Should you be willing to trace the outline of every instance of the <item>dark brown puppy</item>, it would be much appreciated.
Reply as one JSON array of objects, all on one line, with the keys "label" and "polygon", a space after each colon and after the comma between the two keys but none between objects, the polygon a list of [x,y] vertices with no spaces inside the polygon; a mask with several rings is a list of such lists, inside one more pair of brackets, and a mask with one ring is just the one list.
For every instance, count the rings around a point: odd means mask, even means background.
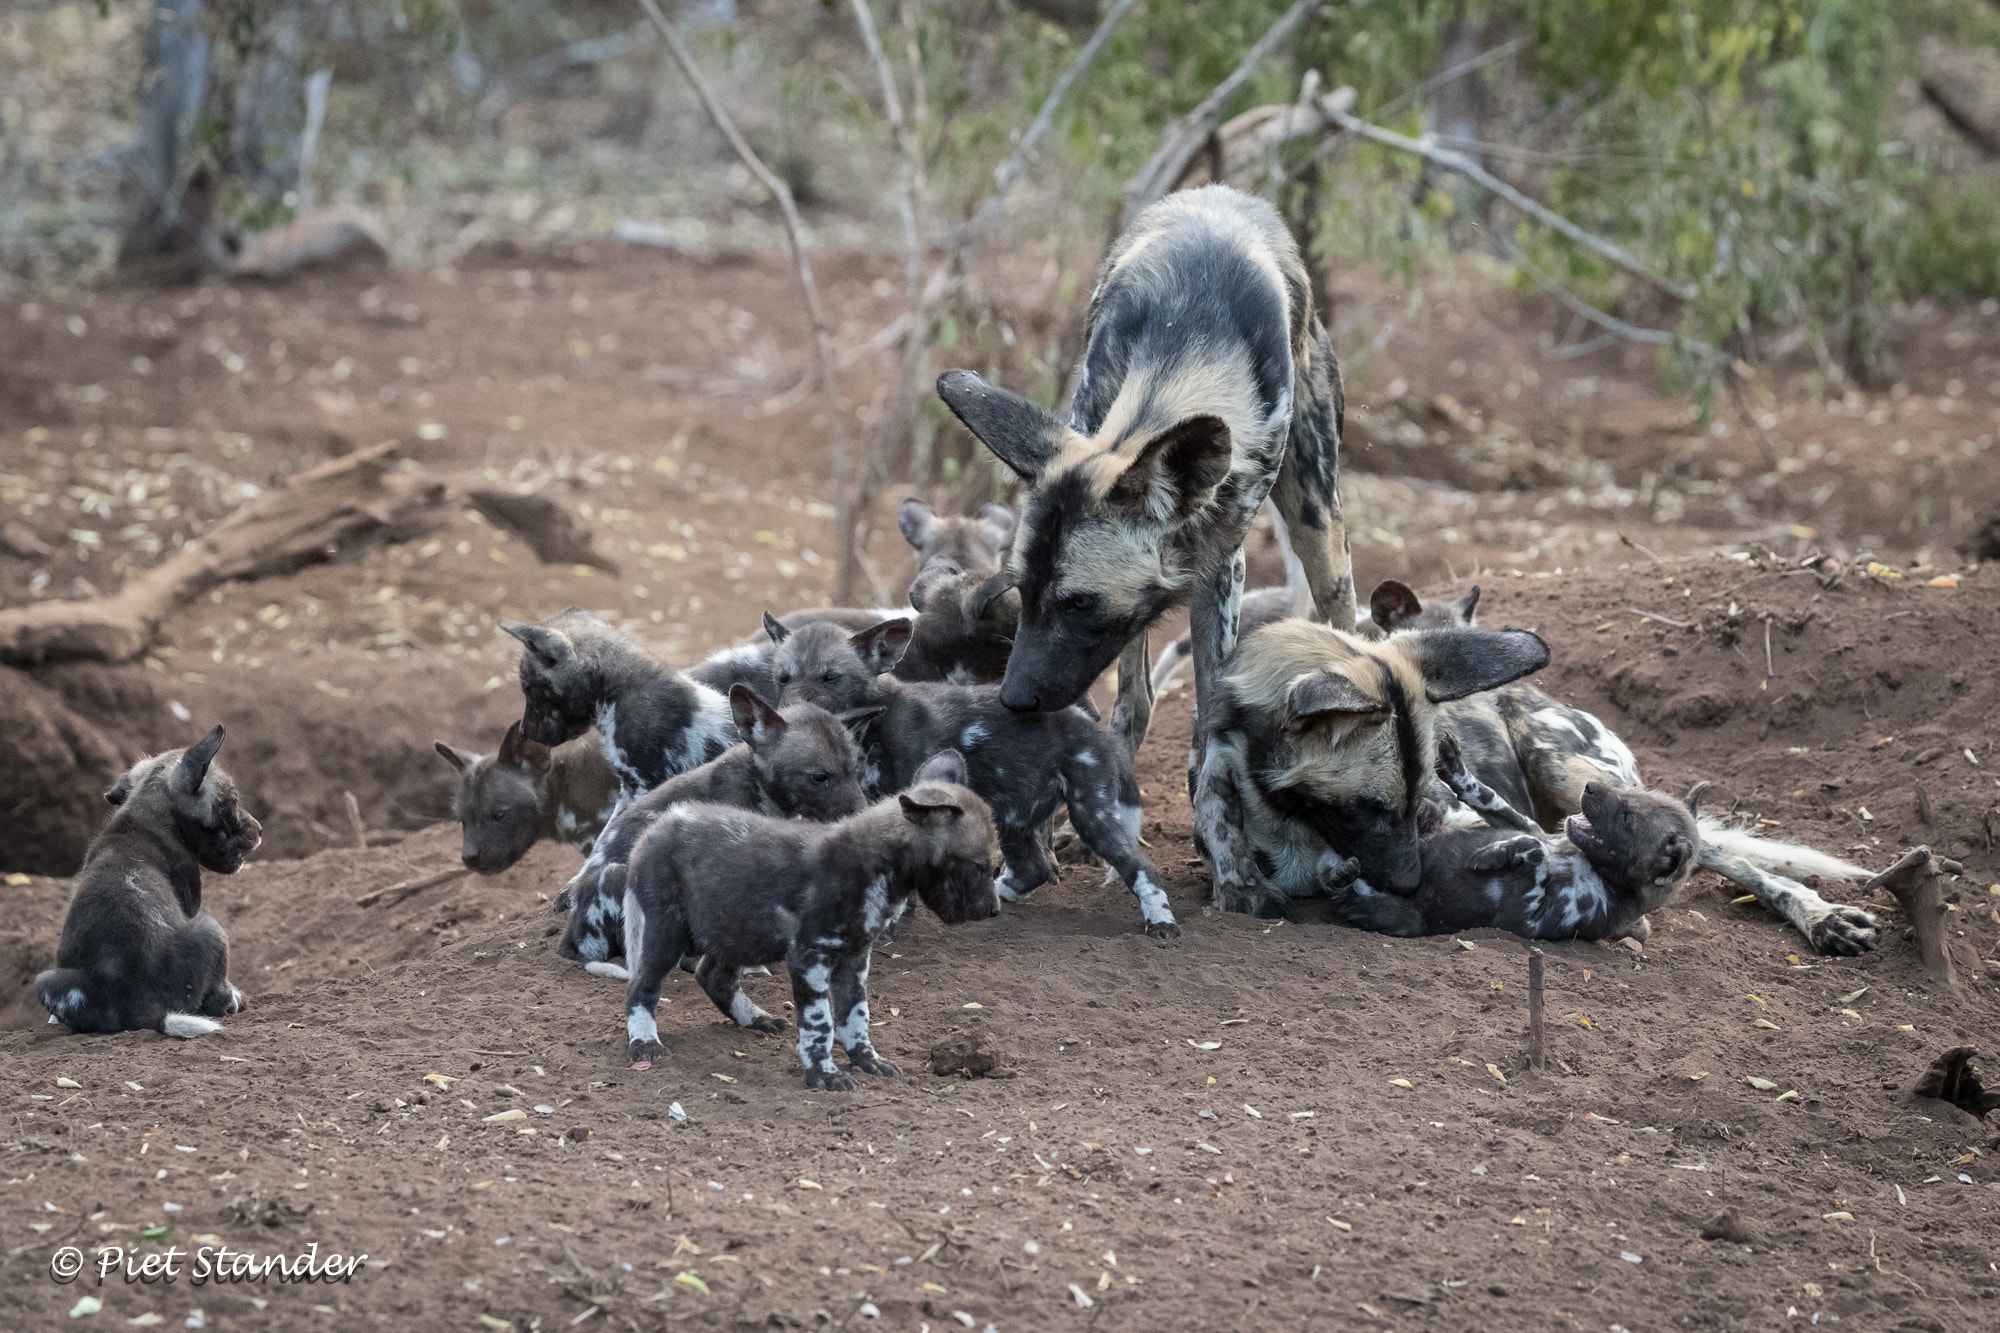
[{"label": "dark brown puppy", "polygon": [[497,752],[487,756],[457,750],[440,740],[434,743],[437,752],[462,774],[454,798],[454,813],[462,825],[462,859],[467,868],[481,875],[495,875],[514,865],[535,843],[544,839],[559,841],[587,853],[616,808],[620,786],[595,738],[580,738],[553,748],[523,738],[518,720],[511,724]]},{"label": "dark brown puppy", "polygon": [[220,1029],[217,1019],[244,1008],[244,996],[227,980],[227,937],[216,919],[201,910],[202,870],[231,875],[261,842],[261,825],[239,808],[234,784],[212,761],[225,736],[220,725],[194,746],[150,757],[128,770],[105,795],[116,810],[87,850],[58,945],[55,968],[36,976],[37,996],[52,1018],[76,1032],[107,1033],[147,1028],[178,1037],[200,1036]]}]

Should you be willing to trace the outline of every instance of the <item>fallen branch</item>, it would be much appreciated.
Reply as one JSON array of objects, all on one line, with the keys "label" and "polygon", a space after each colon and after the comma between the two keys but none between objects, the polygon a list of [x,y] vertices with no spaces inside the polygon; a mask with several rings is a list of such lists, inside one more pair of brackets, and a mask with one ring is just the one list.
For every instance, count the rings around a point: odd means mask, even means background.
[{"label": "fallen branch", "polygon": [[529,546],[543,564],[588,565],[616,575],[620,568],[617,561],[595,549],[591,528],[562,506],[545,495],[476,488],[465,493],[467,502],[491,523],[510,532]]},{"label": "fallen branch", "polygon": [[1866,883],[1864,890],[1884,890],[1894,896],[1913,926],[1922,964],[1932,980],[1954,990],[1959,983],[1946,938],[1944,920],[1946,914],[1940,881],[1946,864],[1933,856],[1927,846],[1917,846],[1906,853],[1895,864]]},{"label": "fallen branch", "polygon": [[1627,608],[1634,614],[1643,619],[1658,622],[1675,628],[1684,629],[1694,628],[1691,624],[1679,621],[1653,613],[1636,608]]},{"label": "fallen branch", "polygon": [[673,61],[694,88],[708,114],[742,162],[778,201],[795,270],[804,295],[821,387],[826,403],[835,497],[837,544],[836,586],[849,586],[854,575],[853,477],[842,421],[836,369],[824,313],[804,243],[802,223],[790,188],[753,151],[695,63],[684,42],[654,0],[638,0],[662,36]]},{"label": "fallen branch", "polygon": [[1711,359],[1723,360],[1723,353],[1699,339],[1678,337],[1674,332],[1638,327],[1600,310],[1571,293],[1514,247],[1506,247],[1511,262],[1525,271],[1538,287],[1583,319],[1598,325],[1617,337],[1636,342],[1663,345],[1679,341],[1687,350]]},{"label": "fallen branch", "polygon": [[388,441],[309,469],[237,508],[160,564],[132,578],[115,593],[77,602],[43,602],[0,611],[0,661],[30,664],[52,659],[81,658],[117,663],[137,658],[150,646],[161,622],[177,607],[224,583],[287,574],[306,566],[347,557],[368,546],[407,540],[443,523],[449,487],[442,479],[411,476],[399,470],[399,444]]},{"label": "fallen branch", "polygon": [[403,881],[380,888],[361,895],[354,900],[357,906],[366,907],[377,905],[390,906],[421,891],[462,878],[472,872],[462,866],[447,869],[419,879]]}]

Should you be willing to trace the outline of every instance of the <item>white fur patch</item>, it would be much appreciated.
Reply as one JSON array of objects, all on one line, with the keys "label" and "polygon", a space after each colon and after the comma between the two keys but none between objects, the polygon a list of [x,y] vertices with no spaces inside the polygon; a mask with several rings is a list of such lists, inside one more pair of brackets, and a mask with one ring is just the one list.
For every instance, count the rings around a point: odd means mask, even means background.
[{"label": "white fur patch", "polygon": [[731,1007],[731,1016],[740,1026],[749,1027],[759,1018],[770,1017],[739,989],[732,998]]},{"label": "white fur patch", "polygon": [[222,1024],[207,1017],[182,1013],[168,1013],[163,1020],[162,1030],[167,1035],[179,1038],[191,1038],[210,1034],[221,1030]]},{"label": "white fur patch", "polygon": [[659,1038],[656,1021],[653,1014],[641,1006],[633,1006],[628,1012],[628,1041],[657,1043]]},{"label": "white fur patch", "polygon": [[630,981],[630,974],[625,966],[605,961],[587,961],[584,965],[584,970],[589,973],[619,981]]},{"label": "white fur patch", "polygon": [[1149,875],[1141,873],[1131,888],[1139,900],[1143,918],[1147,924],[1172,923],[1175,919],[1170,909],[1165,891],[1152,881]]},{"label": "white fur patch", "polygon": [[834,1037],[851,1056],[857,1052],[869,1050],[869,1009],[866,999],[856,1003],[834,1032]]}]

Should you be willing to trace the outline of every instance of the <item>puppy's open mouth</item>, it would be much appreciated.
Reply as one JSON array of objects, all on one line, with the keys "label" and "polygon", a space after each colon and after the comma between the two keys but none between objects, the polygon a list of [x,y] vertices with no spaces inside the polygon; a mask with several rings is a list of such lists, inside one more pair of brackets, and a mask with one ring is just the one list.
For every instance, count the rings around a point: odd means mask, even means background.
[{"label": "puppy's open mouth", "polygon": [[1565,832],[1570,841],[1580,848],[1598,841],[1594,828],[1586,816],[1580,813],[1567,818],[1565,825]]}]

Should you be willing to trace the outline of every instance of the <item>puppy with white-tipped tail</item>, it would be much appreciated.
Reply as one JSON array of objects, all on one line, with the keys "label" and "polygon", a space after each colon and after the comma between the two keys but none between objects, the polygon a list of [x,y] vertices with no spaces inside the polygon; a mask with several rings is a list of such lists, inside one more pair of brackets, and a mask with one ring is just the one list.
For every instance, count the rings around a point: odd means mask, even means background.
[{"label": "puppy with white-tipped tail", "polygon": [[706,804],[677,805],[663,813],[641,839],[626,870],[624,919],[631,978],[627,999],[629,1058],[641,1070],[664,1054],[654,1017],[663,978],[684,955],[700,954],[697,980],[718,1008],[740,1025],[769,1033],[783,1030],[783,1021],[757,1007],[739,988],[740,968],[784,962],[790,971],[806,1087],[847,1092],[854,1080],[832,1060],[835,1041],[846,1049],[852,1069],[882,1077],[900,1072],[871,1046],[866,987],[872,944],[917,898],[949,925],[983,919],[998,912],[993,880],[1001,854],[988,806],[968,788],[964,758],[947,749],[920,766],[910,787],[836,824],[814,826]]},{"label": "puppy with white-tipped tail", "polygon": [[219,922],[201,909],[202,870],[232,875],[261,842],[261,825],[239,807],[234,783],[212,762],[225,737],[219,724],[197,745],[147,758],[126,772],[105,794],[115,811],[87,850],[57,948],[56,967],[36,977],[37,996],[55,1022],[83,1034],[149,1029],[177,1037],[201,1036],[219,1030],[219,1018],[242,1010],[245,998],[227,978],[227,938]]}]

